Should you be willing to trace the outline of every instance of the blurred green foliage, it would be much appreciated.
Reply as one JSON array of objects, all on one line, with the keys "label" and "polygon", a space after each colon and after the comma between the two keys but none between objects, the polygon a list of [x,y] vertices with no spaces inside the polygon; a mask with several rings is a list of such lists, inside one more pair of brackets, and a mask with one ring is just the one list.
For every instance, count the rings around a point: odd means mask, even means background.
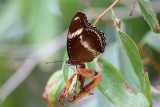
[{"label": "blurred green foliage", "polygon": [[[2,88],[11,77],[16,74],[17,70],[21,66],[25,59],[29,58],[34,59],[36,57],[27,57],[38,49],[42,48],[50,42],[62,36],[67,36],[66,32],[73,16],[77,11],[83,11],[89,19],[89,22],[93,22],[99,13],[100,13],[110,5],[114,0],[101,1],[97,0],[52,0],[0,0],[0,100],[2,100],[2,93]],[[156,91],[152,91],[154,101],[153,106],[154,107],[154,103],[158,103],[160,101],[159,97],[160,83],[160,66],[159,68],[160,60],[160,50],[159,45],[160,39],[159,35],[152,32],[153,28],[152,24],[151,27],[147,24],[151,22],[146,22],[138,10],[139,8],[137,3],[132,16],[129,16],[135,1],[123,0],[114,8],[117,16],[121,18],[122,22],[122,28],[132,39],[136,44],[140,53],[144,67],[149,74],[150,80],[153,90],[157,89]],[[42,98],[43,91],[47,81],[51,74],[61,68],[61,63],[46,64],[45,62],[48,61],[62,60],[64,54],[67,48],[63,46],[58,51],[44,56],[40,56],[39,60],[34,68],[27,78],[21,83],[23,84],[17,86],[15,90],[5,98],[0,106],[3,107],[42,107],[47,106],[47,101]],[[107,46],[104,53],[103,52],[103,57],[115,67],[124,77],[127,81],[130,87],[135,90],[140,91],[137,87],[139,87],[138,79],[133,71],[131,64],[120,44],[120,39],[116,32],[115,28],[113,26],[113,22],[111,19],[111,15],[107,13],[107,15],[99,22],[97,26],[106,34],[107,42]],[[85,98],[78,102],[74,104],[67,104],[66,107],[83,107],[81,106],[98,107],[99,103],[102,107],[106,107],[107,104],[108,107],[113,106],[101,93],[98,89],[94,91],[95,95],[93,97],[89,97]],[[156,10],[157,18],[160,22],[160,8],[155,4],[160,4],[160,0],[152,0],[152,7]],[[61,44],[63,40],[57,44],[53,46],[53,50]],[[60,107],[56,100],[55,102],[55,107]],[[17,82],[13,82],[11,86],[17,84]],[[45,50],[46,54],[49,50]],[[23,77],[23,73],[19,78]]]}]

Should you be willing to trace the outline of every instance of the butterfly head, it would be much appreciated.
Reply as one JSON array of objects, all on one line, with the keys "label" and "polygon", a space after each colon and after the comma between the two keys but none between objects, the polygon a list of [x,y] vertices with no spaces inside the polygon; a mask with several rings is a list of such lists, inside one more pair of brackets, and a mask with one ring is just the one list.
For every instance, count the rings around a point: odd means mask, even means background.
[{"label": "butterfly head", "polygon": [[65,63],[69,66],[73,66],[74,65],[71,61],[71,60],[68,59]]}]

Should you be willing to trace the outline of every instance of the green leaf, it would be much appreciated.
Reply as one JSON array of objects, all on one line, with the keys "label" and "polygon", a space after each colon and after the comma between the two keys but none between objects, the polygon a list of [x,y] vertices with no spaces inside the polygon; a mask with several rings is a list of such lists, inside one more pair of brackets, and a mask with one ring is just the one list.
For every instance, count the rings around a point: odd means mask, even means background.
[{"label": "green leaf", "polygon": [[145,74],[142,63],[138,49],[136,46],[136,45],[132,39],[124,32],[119,29],[120,28],[120,24],[119,22],[117,23],[116,15],[115,14],[113,10],[112,13],[114,17],[112,17],[112,18],[116,24],[117,31],[120,36],[121,42],[124,49],[131,63],[135,73],[137,76],[140,82],[140,86],[141,92],[143,92],[149,101],[151,106],[152,102],[150,99],[152,99],[151,96],[150,85],[148,75],[146,78],[145,76],[146,72]]},{"label": "green leaf", "polygon": [[103,75],[101,82],[97,85],[98,89],[102,92],[109,101],[117,107],[148,107],[149,105],[149,104],[144,94],[137,92],[134,91],[127,86],[127,83],[120,73],[121,72],[118,72],[116,68],[114,68],[111,64],[101,57],[97,57],[99,58],[97,60],[99,65],[103,68],[102,73],[102,77]]},{"label": "green leaf", "polygon": [[143,90],[143,85],[145,81],[144,80],[144,72],[143,67],[139,53],[138,49],[137,49],[136,45],[132,39],[124,32],[120,30],[118,30],[118,34],[119,33],[122,44],[123,47],[128,56],[131,63],[133,67],[134,71],[138,77],[138,78],[140,81],[141,90]]},{"label": "green leaf", "polygon": [[[68,75],[69,69],[67,64],[65,63],[64,62],[62,68],[64,80],[66,82],[68,79]],[[67,53],[66,52],[63,59],[65,59],[63,60],[67,59],[68,55],[67,57]]]},{"label": "green leaf", "polygon": [[145,85],[144,83],[145,88],[144,86],[145,90],[143,90],[143,92],[146,96],[151,106],[152,107],[152,101],[151,88],[148,74],[145,70],[144,79],[145,77]]},{"label": "green leaf", "polygon": [[62,67],[64,80],[66,82],[70,76],[74,73],[75,70],[76,72],[76,68],[72,66],[68,66],[65,62]]},{"label": "green leaf", "polygon": [[159,23],[156,17],[156,15],[152,8],[152,4],[151,4],[150,0],[137,0],[140,8],[143,16],[145,20],[146,20],[153,31],[153,32],[158,33],[160,33],[160,28]]},{"label": "green leaf", "polygon": [[53,74],[49,79],[45,88],[45,93],[44,91],[43,97],[45,98],[50,102],[54,102],[58,97],[63,88],[64,88],[65,84],[64,80],[63,79],[63,74],[62,73],[64,72],[60,71],[57,71],[53,73]]},{"label": "green leaf", "polygon": [[124,77],[128,83],[131,88],[137,91],[141,91],[140,86],[139,80],[136,74],[135,73],[131,63],[127,55],[122,47],[120,47],[119,50],[119,55],[120,53],[119,57],[120,61],[119,59],[120,69],[121,74],[124,76]]},{"label": "green leaf", "polygon": [[[67,81],[69,77],[73,74],[76,69],[76,68],[72,66],[68,66],[65,62],[62,67],[63,75],[65,82]],[[65,53],[64,58],[65,61],[68,57],[67,53]]]},{"label": "green leaf", "polygon": [[[70,78],[70,77],[76,70],[76,66],[68,66],[65,62],[62,67],[64,81],[67,82],[68,78]],[[77,87],[76,88],[77,92],[79,91],[79,84],[78,77],[80,77],[76,75],[75,77],[74,77],[69,89],[69,93],[73,95],[74,94],[75,94],[73,90],[73,88]],[[66,60],[68,57],[67,52],[64,56],[64,60]]]},{"label": "green leaf", "polygon": [[62,67],[63,75],[65,83],[68,79],[68,75],[69,69],[67,64],[65,62]]},{"label": "green leaf", "polygon": [[150,103],[150,105],[152,105],[152,101],[150,85],[149,79],[148,75],[147,77],[145,72],[144,72],[142,63],[139,52],[136,46],[136,45],[132,39],[124,32],[120,30],[118,30],[118,32],[120,36],[123,47],[128,56],[130,61],[132,64],[133,68],[135,72],[138,77],[139,81],[140,79],[141,92],[143,92],[149,101]]},{"label": "green leaf", "polygon": [[108,46],[107,51],[104,52],[103,57],[108,61],[115,67],[119,70],[128,83],[131,88],[137,91],[140,91],[140,87],[139,80],[137,77],[137,76],[134,71],[131,62],[130,64],[130,60],[129,60],[127,55],[122,47],[121,48],[120,41],[116,41],[118,42],[114,42],[107,45]]},{"label": "green leaf", "polygon": [[118,30],[118,32],[120,36],[122,43],[123,47],[129,58],[132,64],[134,70],[138,77],[140,81],[141,90],[145,95],[149,101],[150,105],[152,105],[152,101],[151,92],[149,79],[148,75],[145,74],[147,73],[144,73],[143,67],[139,53],[135,43],[132,40],[127,34],[120,30]]}]

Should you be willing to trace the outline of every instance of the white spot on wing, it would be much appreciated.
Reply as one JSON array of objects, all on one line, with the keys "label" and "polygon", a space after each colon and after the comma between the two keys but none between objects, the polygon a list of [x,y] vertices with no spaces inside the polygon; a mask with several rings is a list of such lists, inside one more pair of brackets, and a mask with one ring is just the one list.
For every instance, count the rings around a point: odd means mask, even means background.
[{"label": "white spot on wing", "polygon": [[92,52],[94,56],[99,54],[99,51],[97,54],[97,51],[91,48],[87,42],[82,40],[82,35],[80,35],[79,39],[80,37],[80,43],[87,49],[91,52]]},{"label": "white spot on wing", "polygon": [[74,20],[78,20],[80,18],[78,16],[74,18]]},{"label": "white spot on wing", "polygon": [[81,28],[71,34],[69,31],[68,38],[71,39],[82,33],[83,29],[84,28]]}]

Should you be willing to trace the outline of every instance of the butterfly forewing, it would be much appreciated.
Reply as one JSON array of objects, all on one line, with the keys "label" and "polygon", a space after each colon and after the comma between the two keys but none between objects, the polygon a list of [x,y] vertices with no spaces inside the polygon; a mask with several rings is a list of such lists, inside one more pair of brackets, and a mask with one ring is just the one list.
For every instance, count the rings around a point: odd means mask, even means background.
[{"label": "butterfly forewing", "polygon": [[100,30],[95,27],[91,26],[91,25],[88,21],[84,13],[78,12],[74,17],[71,22],[68,33],[67,42],[67,48],[69,59],[70,64],[74,65],[83,64],[86,62],[90,62],[91,61],[98,55],[103,52],[106,44],[105,40],[104,33],[100,31]]},{"label": "butterfly forewing", "polygon": [[74,37],[79,35],[82,31],[84,29],[85,29],[88,24],[88,21],[85,15],[86,14],[84,14],[80,12],[78,12],[74,17],[71,22],[68,33],[68,39],[70,39],[74,38]]}]

